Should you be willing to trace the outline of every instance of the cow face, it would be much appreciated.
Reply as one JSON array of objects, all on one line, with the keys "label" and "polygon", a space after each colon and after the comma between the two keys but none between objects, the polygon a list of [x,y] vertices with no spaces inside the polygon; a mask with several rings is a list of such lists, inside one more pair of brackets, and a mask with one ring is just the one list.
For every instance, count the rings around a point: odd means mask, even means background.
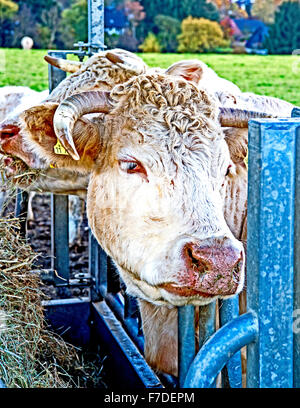
[{"label": "cow face", "polygon": [[[206,304],[218,297],[226,297],[237,293],[242,289],[244,272],[244,257],[242,245],[232,235],[223,217],[223,192],[226,187],[226,176],[233,166],[218,120],[218,112],[213,102],[204,91],[200,91],[187,81],[165,75],[152,74],[140,76],[114,88],[111,94],[111,103],[103,93],[81,94],[63,102],[54,115],[54,128],[69,156],[58,156],[44,146],[42,139],[27,139],[27,143],[44,159],[67,168],[74,165],[90,172],[87,203],[89,223],[99,243],[114,260],[129,292],[158,305],[170,303],[174,305],[195,304]],[[78,132],[78,116],[89,111],[108,112],[101,124],[84,119]],[[80,106],[81,114],[65,112],[75,106]],[[52,135],[52,147],[57,141],[56,136]],[[72,125],[67,121],[70,117],[74,119]],[[96,101],[97,94],[101,101]]]},{"label": "cow face", "polygon": [[[9,157],[5,159],[6,169],[6,176],[18,180],[18,185],[22,188],[35,187],[27,185],[20,185],[17,170],[21,167],[24,171],[29,168],[41,169],[46,170],[49,175],[47,182],[40,180],[39,187],[46,185],[51,192],[57,191],[57,176],[66,180],[66,176],[70,176],[70,183],[74,182],[77,190],[83,176],[61,171],[54,171],[49,168],[49,161],[40,159],[40,155],[35,152],[25,140],[29,137],[39,139],[43,138],[44,145],[49,140],[48,150],[52,152],[51,139],[53,132],[53,116],[59,102],[72,94],[95,89],[104,90],[110,90],[114,85],[124,82],[133,76],[138,75],[146,71],[147,67],[142,60],[134,54],[120,49],[104,51],[94,55],[84,63],[55,58],[47,56],[44,58],[50,63],[72,74],[60,83],[41,106],[36,106],[31,109],[24,110],[26,103],[23,109],[19,109],[6,117],[0,124],[0,152],[4,155]],[[86,189],[86,180],[82,185],[82,189]],[[53,181],[51,185],[51,176]]]}]

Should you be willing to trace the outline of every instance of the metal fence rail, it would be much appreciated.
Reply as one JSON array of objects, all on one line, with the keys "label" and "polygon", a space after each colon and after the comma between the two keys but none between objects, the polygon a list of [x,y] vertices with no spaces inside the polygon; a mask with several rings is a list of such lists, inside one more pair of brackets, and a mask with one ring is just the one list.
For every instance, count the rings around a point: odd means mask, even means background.
[{"label": "metal fence rail", "polygon": [[[249,312],[227,323],[207,341],[191,364],[183,383],[184,387],[212,387],[217,375],[232,356],[242,347],[247,345],[247,388],[286,388],[299,387],[299,368],[300,364],[299,351],[299,331],[294,326],[295,311],[299,312],[299,235],[300,231],[299,216],[300,168],[300,119],[287,119],[251,121],[249,131],[249,174],[248,207],[247,282],[247,302]],[[190,311],[186,310],[186,316]]]}]

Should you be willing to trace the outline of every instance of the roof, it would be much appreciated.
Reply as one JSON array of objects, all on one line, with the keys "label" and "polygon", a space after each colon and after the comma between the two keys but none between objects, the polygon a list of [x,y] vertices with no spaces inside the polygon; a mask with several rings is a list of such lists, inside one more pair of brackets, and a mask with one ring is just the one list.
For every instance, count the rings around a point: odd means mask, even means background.
[{"label": "roof", "polygon": [[266,25],[265,27],[261,26],[257,28],[247,41],[246,43],[246,47],[251,48],[255,48],[260,45],[262,45],[265,39],[268,34],[268,28]]},{"label": "roof", "polygon": [[234,20],[227,16],[222,20],[220,22],[221,26],[230,30],[230,35],[235,36],[241,36],[242,34],[236,23],[235,24]]},{"label": "roof", "polygon": [[113,7],[105,7],[104,10],[104,22],[105,28],[111,28],[122,29],[128,26],[128,21],[126,16],[122,11],[117,9]]},{"label": "roof", "polygon": [[238,27],[242,32],[246,32],[253,33],[259,28],[263,28],[263,29],[267,28],[266,24],[259,20],[255,19],[235,19],[233,20]]}]

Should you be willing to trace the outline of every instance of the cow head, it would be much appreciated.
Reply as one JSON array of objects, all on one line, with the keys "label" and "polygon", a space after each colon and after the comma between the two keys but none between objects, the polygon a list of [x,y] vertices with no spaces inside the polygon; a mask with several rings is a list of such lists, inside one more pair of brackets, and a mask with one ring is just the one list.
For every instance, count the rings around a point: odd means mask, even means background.
[{"label": "cow head", "polygon": [[[90,173],[87,203],[89,223],[100,244],[115,261],[129,292],[158,305],[169,303],[174,305],[193,304],[198,305],[208,303],[218,297],[226,297],[237,293],[243,288],[244,274],[244,256],[242,244],[234,238],[223,217],[223,193],[226,187],[226,181],[234,167],[219,122],[219,111],[213,100],[206,93],[185,80],[161,74],[149,74],[135,77],[126,83],[115,87],[110,94],[102,92],[92,92],[75,95],[62,102],[54,113],[50,105],[44,107],[54,120],[54,131],[49,131],[46,137],[32,137],[32,131],[26,133],[25,142],[41,159],[60,167],[80,169]],[[37,131],[46,127],[37,120],[37,110],[32,124],[25,120],[26,126],[35,127]],[[90,121],[84,114],[100,112],[105,116],[99,121]],[[54,147],[59,141],[65,150],[65,154],[56,154]]]},{"label": "cow head", "polygon": [[[73,168],[73,173],[49,170],[49,162],[40,159],[40,156],[31,149],[31,145],[25,142],[26,138],[25,133],[32,132],[34,139],[43,137],[44,141],[49,140],[49,134],[53,133],[53,115],[59,103],[65,98],[75,93],[96,89],[109,90],[115,85],[126,81],[133,76],[138,75],[146,71],[147,67],[142,60],[134,54],[119,48],[114,50],[99,52],[83,63],[45,56],[47,62],[59,68],[72,74],[60,83],[41,106],[36,106],[31,109],[15,111],[0,123],[0,152],[7,156],[4,160],[6,176],[15,178],[21,188],[32,188],[38,185],[43,191],[46,186],[52,191],[56,191],[58,177],[66,178],[67,173],[70,177],[70,181],[72,180],[79,184],[79,180],[84,180],[81,175],[75,176]],[[43,169],[43,176],[45,171],[50,174],[46,181],[40,179],[35,186],[22,185],[17,169],[24,171],[28,168]],[[86,189],[86,181],[82,184],[82,189]],[[30,179],[26,179],[26,183],[30,183]],[[53,182],[51,188],[51,178]]]}]

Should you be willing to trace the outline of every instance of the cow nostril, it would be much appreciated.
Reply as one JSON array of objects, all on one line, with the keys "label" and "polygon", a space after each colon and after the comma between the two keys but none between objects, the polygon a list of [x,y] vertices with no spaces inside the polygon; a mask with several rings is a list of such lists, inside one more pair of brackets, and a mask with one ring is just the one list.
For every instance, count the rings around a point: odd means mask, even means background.
[{"label": "cow nostril", "polygon": [[235,283],[239,283],[240,275],[243,264],[243,256],[241,251],[240,257],[232,269],[232,279]]},{"label": "cow nostril", "polygon": [[19,128],[17,126],[13,126],[11,127],[7,127],[0,130],[0,140],[5,140],[13,137],[19,133]]},{"label": "cow nostril", "polygon": [[187,251],[187,258],[189,259],[192,269],[195,270],[199,273],[204,273],[208,270],[209,266],[209,265],[205,260],[200,257],[196,257],[192,248],[188,247],[186,253]]},{"label": "cow nostril", "polygon": [[0,132],[0,139],[3,140],[10,138],[14,135],[13,134],[9,132]]}]

